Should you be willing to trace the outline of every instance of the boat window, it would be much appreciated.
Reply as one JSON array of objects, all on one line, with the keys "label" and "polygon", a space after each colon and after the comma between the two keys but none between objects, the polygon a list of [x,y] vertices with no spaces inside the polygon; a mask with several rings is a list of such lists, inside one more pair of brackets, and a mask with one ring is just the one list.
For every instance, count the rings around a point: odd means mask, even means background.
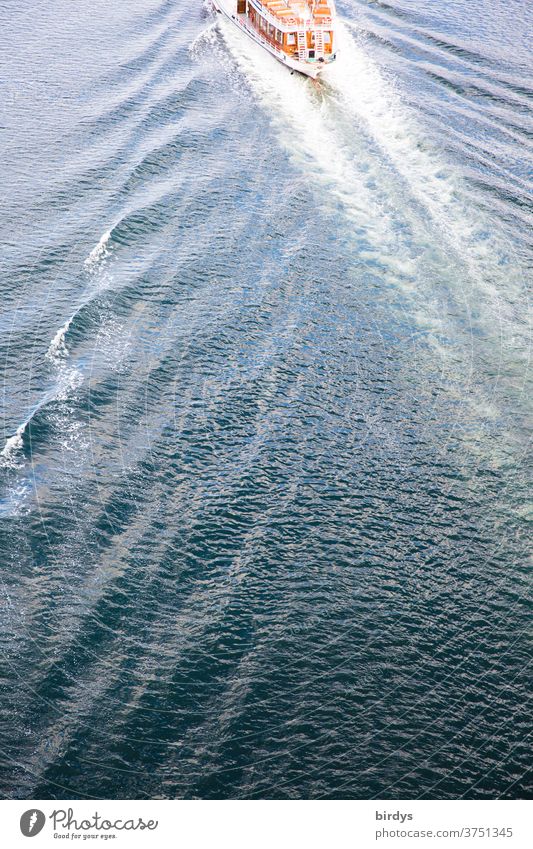
[{"label": "boat window", "polygon": [[290,45],[294,45],[296,42],[296,34],[294,33],[289,33],[287,36],[287,44]]},{"label": "boat window", "polygon": [[323,37],[324,43],[330,43],[331,41],[331,39],[330,32],[325,32],[323,33]]},{"label": "boat window", "polygon": [[283,34],[280,30],[276,30],[276,38],[279,43],[282,43],[283,41]]}]

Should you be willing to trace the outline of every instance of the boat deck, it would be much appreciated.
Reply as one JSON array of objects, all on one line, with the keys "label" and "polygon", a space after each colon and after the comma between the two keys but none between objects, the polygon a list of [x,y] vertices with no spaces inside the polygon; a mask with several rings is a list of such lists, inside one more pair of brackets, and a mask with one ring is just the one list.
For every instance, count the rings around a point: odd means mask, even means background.
[{"label": "boat deck", "polygon": [[261,4],[272,15],[277,18],[285,25],[298,25],[305,21],[307,24],[324,25],[330,23],[332,18],[332,12],[327,0],[318,0],[318,2],[313,2],[313,0],[261,0]]}]

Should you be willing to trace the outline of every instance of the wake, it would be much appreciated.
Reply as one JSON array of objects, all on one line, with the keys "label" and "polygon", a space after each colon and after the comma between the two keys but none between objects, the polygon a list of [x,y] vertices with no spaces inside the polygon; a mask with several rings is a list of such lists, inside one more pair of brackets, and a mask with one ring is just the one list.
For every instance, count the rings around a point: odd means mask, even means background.
[{"label": "wake", "polygon": [[[512,304],[520,302],[523,295],[522,277],[516,271],[517,262],[512,245],[479,210],[472,208],[464,198],[462,180],[449,163],[440,158],[436,150],[427,151],[427,142],[410,113],[404,107],[392,81],[386,80],[379,68],[357,43],[350,31],[357,33],[357,26],[347,22],[339,27],[343,46],[339,61],[330,69],[328,78],[333,96],[347,113],[366,127],[385,157],[392,165],[445,245],[452,250],[456,261],[463,266],[471,280],[492,305],[498,316],[505,310],[509,318],[517,320],[518,313],[512,311]],[[503,281],[505,285],[503,293],[500,286]]]},{"label": "wake", "polygon": [[278,136],[294,164],[316,184],[327,189],[320,202],[340,202],[355,239],[361,242],[360,258],[376,264],[384,270],[383,280],[414,300],[413,317],[423,316],[423,325],[442,326],[443,301],[454,304],[450,312],[461,317],[456,327],[447,327],[456,335],[475,325],[482,335],[501,341],[502,334],[512,338],[513,357],[522,373],[530,348],[529,304],[524,272],[513,245],[494,221],[468,201],[462,177],[453,163],[446,161],[420,128],[414,113],[404,105],[393,79],[388,78],[357,41],[357,27],[346,21],[339,21],[339,59],[325,70],[318,84],[288,73],[278,62],[224,20],[219,25],[231,55],[245,74],[255,94],[267,109]]}]

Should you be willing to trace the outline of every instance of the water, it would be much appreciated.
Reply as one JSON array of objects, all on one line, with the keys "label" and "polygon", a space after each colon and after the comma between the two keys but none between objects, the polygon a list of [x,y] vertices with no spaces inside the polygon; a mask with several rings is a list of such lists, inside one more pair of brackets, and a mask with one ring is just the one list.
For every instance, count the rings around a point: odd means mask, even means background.
[{"label": "water", "polygon": [[1,529],[2,603],[1,794],[17,798],[513,798],[531,795],[529,501],[530,332],[529,313],[533,77],[530,17],[526,0],[340,2],[342,55],[318,85],[288,72],[202,5],[142,0],[121,4],[34,3],[2,4],[2,284],[1,343],[3,419]]}]

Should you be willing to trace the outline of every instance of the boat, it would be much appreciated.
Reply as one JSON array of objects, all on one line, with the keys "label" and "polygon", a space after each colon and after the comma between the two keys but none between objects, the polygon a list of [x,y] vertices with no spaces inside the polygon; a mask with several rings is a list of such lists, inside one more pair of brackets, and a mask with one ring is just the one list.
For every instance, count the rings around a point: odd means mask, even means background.
[{"label": "boat", "polygon": [[274,56],[292,71],[297,71],[314,79],[336,58],[335,6],[333,0],[212,0],[216,10],[225,16],[240,29]]}]

